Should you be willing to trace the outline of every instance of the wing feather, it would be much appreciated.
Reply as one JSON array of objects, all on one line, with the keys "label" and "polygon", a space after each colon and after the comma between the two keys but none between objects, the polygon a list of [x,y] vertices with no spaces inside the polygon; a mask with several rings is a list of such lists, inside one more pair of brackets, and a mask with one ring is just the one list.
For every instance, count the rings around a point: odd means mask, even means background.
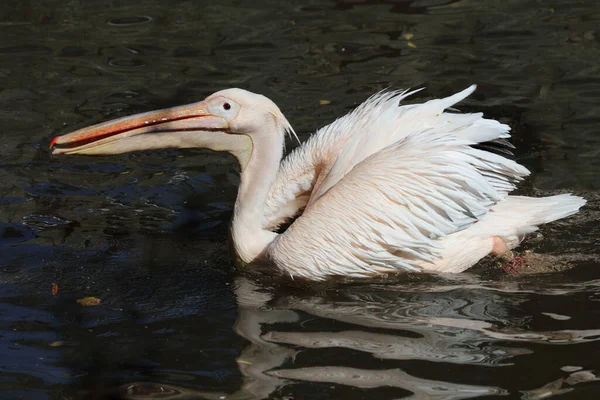
[{"label": "wing feather", "polygon": [[[482,118],[482,113],[466,114],[444,112],[476,90],[474,85],[456,94],[442,99],[431,100],[423,104],[399,105],[402,100],[418,91],[383,91],[372,96],[353,111],[329,125],[320,129],[303,144],[290,153],[282,163],[278,175],[267,200],[264,218],[264,228],[274,229],[291,218],[297,215],[306,207],[314,202],[338,182],[356,165],[371,155],[415,132],[431,129],[435,131],[442,130],[448,134],[467,141],[475,145],[491,142],[502,148],[511,146],[504,140],[509,137],[509,127],[494,120]],[[512,189],[508,174],[499,169],[487,172],[488,182],[504,194]],[[487,159],[488,162],[504,162],[500,155],[497,160]]]},{"label": "wing feather", "polygon": [[309,206],[284,234],[279,235],[269,250],[269,257],[278,265],[285,265],[292,275],[319,278],[335,275],[362,277],[385,271],[420,270],[423,265],[438,260],[439,239],[466,228],[484,217],[495,203],[505,198],[507,192],[514,188],[513,184],[528,174],[528,170],[515,162],[484,150],[473,148],[471,134],[461,138],[444,131],[428,128],[415,131],[402,139],[369,156],[360,162],[340,180]]},{"label": "wing feather", "polygon": [[[410,91],[392,91],[376,93],[350,113],[319,130],[300,146],[295,149],[283,160],[275,182],[271,189],[265,206],[264,227],[273,230],[298,214],[305,208],[315,189],[328,175],[329,171],[342,152],[351,152],[359,133],[369,132],[374,133],[379,132],[382,147],[393,143],[396,139],[385,136],[389,130],[383,124],[377,123],[382,115],[386,113],[395,113],[399,107],[399,102],[419,90]],[[355,122],[363,121],[361,125]]]},{"label": "wing feather", "polygon": [[[429,224],[430,236],[441,235],[437,229],[464,229],[486,214],[490,206],[505,197],[522,177],[528,174],[526,169],[517,170],[515,162],[504,157],[509,150],[500,155],[487,151],[486,144],[491,143],[500,148],[513,148],[505,139],[510,138],[508,126],[494,120],[483,118],[481,113],[465,114],[445,111],[475,91],[474,85],[454,95],[418,104],[399,106],[400,102],[417,91],[383,91],[372,96],[353,111],[318,131],[283,160],[276,181],[272,187],[265,206],[264,228],[272,230],[311,207],[325,194],[370,157],[397,143],[396,150],[405,155],[414,141],[420,144],[429,160],[437,166],[426,175],[412,170],[409,164],[388,164],[387,169],[400,168],[404,181],[421,181],[420,185],[404,187],[400,197],[392,190],[386,190],[397,185],[396,177],[387,170],[375,177],[384,194],[380,204],[400,204],[411,209],[421,222]],[[439,140],[446,139],[453,143],[472,150],[467,156],[460,152],[437,154],[427,153],[427,137],[435,137]],[[383,242],[395,244],[383,249],[381,254],[389,254],[390,249],[402,247],[394,230],[397,226],[395,220],[383,217],[384,213],[374,213],[379,220],[385,221],[391,231]],[[430,242],[416,240],[413,234],[411,244],[420,243],[421,247],[414,251],[424,257],[431,246]],[[365,196],[361,186],[349,189],[348,197]],[[414,234],[420,225],[406,219],[404,227]],[[464,197],[464,191],[478,193],[478,198]],[[428,198],[426,204],[412,199]],[[442,219],[433,218],[428,215],[443,215]],[[368,223],[371,216],[357,223]],[[370,166],[364,165],[355,173]],[[365,268],[365,263],[357,263]],[[411,140],[402,142],[410,136]]]}]

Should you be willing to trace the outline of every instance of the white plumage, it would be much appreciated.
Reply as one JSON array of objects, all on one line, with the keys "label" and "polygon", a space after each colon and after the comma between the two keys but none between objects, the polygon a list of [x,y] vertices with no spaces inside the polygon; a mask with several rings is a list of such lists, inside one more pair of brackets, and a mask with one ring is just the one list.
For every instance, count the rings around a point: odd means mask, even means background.
[{"label": "white plumage", "polygon": [[[285,199],[296,207],[309,205],[287,231],[275,239],[268,252],[271,260],[289,274],[312,279],[335,275],[360,277],[398,270],[418,271],[461,272],[492,251],[494,237],[499,237],[512,248],[519,244],[518,238],[535,230],[534,226],[573,214],[585,201],[570,194],[541,199],[506,196],[530,171],[514,161],[493,153],[471,147],[475,144],[509,137],[509,127],[494,120],[482,118],[482,114],[457,114],[444,111],[473,92],[476,86],[471,87],[450,97],[416,105],[398,106],[399,102],[413,92],[382,92],[373,96],[351,113],[320,130],[284,160],[267,202],[266,226],[273,227],[282,221]],[[484,229],[473,229],[473,224],[488,217],[491,208],[496,214]],[[461,243],[456,243],[455,235],[462,230]],[[298,210],[288,206],[288,217]],[[477,247],[485,250],[480,256]],[[477,254],[474,260],[469,254]]]},{"label": "white plumage", "polygon": [[[474,85],[452,96],[412,105],[399,105],[411,92],[390,91],[376,94],[350,113],[318,131],[306,142],[281,161],[285,132],[292,128],[277,106],[265,97],[238,89],[228,89],[211,95],[203,102],[106,123],[57,138],[51,144],[69,143],[68,149],[55,148],[54,153],[107,154],[158,147],[201,147],[231,151],[239,159],[242,168],[241,181],[232,224],[232,236],[238,256],[245,262],[267,260],[282,272],[291,276],[319,280],[336,275],[358,277],[401,271],[462,272],[487,254],[502,252],[517,246],[524,235],[535,230],[537,226],[575,213],[586,202],[582,198],[566,194],[543,198],[532,198],[508,195],[530,171],[514,161],[473,145],[510,138],[508,126],[483,117],[481,113],[465,114],[446,111],[476,90]],[[176,116],[149,128],[135,122],[154,117]],[[281,235],[273,232],[282,224],[302,213]],[[154,133],[154,142],[132,142],[143,133]],[[89,139],[98,136],[100,145],[96,146]],[[107,138],[106,132],[117,132]],[[85,143],[77,146],[78,139]]]}]

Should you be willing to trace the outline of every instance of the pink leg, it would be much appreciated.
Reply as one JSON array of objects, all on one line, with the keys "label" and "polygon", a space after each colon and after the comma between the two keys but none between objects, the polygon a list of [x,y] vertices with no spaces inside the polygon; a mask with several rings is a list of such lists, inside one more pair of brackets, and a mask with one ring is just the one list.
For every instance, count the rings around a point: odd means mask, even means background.
[{"label": "pink leg", "polygon": [[504,241],[500,237],[496,236],[494,237],[493,238],[493,247],[490,253],[490,254],[495,255],[501,255],[508,252],[510,249]]},{"label": "pink leg", "polygon": [[506,264],[501,267],[505,272],[510,274],[515,275],[519,274],[521,268],[525,265],[527,261],[526,257],[522,256],[514,256],[510,249],[504,240],[499,237],[493,237],[493,247],[490,254],[497,256],[501,256],[506,260]]}]

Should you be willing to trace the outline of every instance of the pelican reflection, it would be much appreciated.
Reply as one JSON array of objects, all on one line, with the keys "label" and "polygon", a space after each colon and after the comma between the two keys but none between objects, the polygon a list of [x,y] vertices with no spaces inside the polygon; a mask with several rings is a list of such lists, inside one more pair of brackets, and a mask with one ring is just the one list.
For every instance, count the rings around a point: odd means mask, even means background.
[{"label": "pelican reflection", "polygon": [[[235,331],[250,342],[236,359],[243,379],[240,389],[227,393],[204,391],[164,384],[132,383],[121,387],[122,396],[129,399],[153,398],[176,399],[198,398],[239,400],[274,398],[296,390],[294,384],[304,382],[323,383],[348,386],[362,389],[362,398],[379,398],[374,389],[398,390],[397,398],[424,399],[463,399],[494,395],[506,395],[514,391],[497,386],[457,382],[455,378],[438,373],[466,365],[481,369],[483,374],[489,369],[504,368],[517,362],[519,357],[533,352],[541,345],[570,345],[600,340],[600,329],[535,331],[528,327],[532,317],[519,310],[529,300],[532,292],[557,296],[584,291],[598,292],[598,282],[589,282],[585,285],[567,284],[529,290],[513,282],[489,284],[446,281],[391,285],[347,285],[324,289],[292,291],[258,282],[246,277],[239,277],[234,284],[239,310]],[[518,390],[525,391],[533,388],[523,387]],[[566,379],[567,386],[573,383]]]}]

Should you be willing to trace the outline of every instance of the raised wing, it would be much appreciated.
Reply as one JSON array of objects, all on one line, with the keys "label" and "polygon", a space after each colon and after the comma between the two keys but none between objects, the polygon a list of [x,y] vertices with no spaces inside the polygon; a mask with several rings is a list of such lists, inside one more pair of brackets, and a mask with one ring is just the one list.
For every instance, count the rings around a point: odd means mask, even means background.
[{"label": "raised wing", "polygon": [[331,169],[343,150],[348,146],[352,146],[363,136],[367,135],[373,138],[377,138],[382,148],[398,140],[389,134],[395,127],[381,123],[381,117],[387,111],[397,112],[400,101],[416,91],[396,91],[392,92],[381,92],[372,96],[350,113],[338,119],[331,124],[320,129],[305,142],[294,150],[282,161],[276,181],[272,187],[266,203],[264,221],[264,227],[268,229],[274,229],[304,209],[312,197],[315,187],[319,187],[328,176]]},{"label": "raised wing", "polygon": [[[344,177],[351,169],[371,155],[415,132],[431,129],[435,131],[443,131],[455,137],[478,143],[510,137],[507,126],[493,120],[483,119],[481,113],[473,114],[456,114],[443,111],[471,94],[475,88],[474,84],[465,90],[447,98],[432,100],[423,104],[399,106],[400,102],[408,96],[416,92],[399,91],[378,93],[374,95],[350,113],[318,131],[283,160],[276,181],[271,190],[265,207],[264,226],[269,229],[273,229],[300,212],[308,205],[314,202]],[[491,176],[492,184],[504,185],[505,179],[498,180]],[[513,187],[509,185],[503,191],[500,186],[496,188],[505,192]]]},{"label": "raised wing", "polygon": [[527,169],[504,157],[472,146],[479,141],[473,128],[481,126],[481,131],[488,140],[494,137],[485,127],[496,128],[495,137],[506,136],[506,126],[469,115],[439,113],[441,118],[453,116],[446,125],[451,129],[441,129],[439,124],[415,130],[407,136],[360,161],[340,180],[311,203],[304,212],[269,248],[269,257],[278,265],[285,265],[292,275],[319,278],[335,275],[362,277],[385,271],[419,270],[423,265],[437,261],[440,245],[437,239],[466,228],[485,216],[490,208],[514,188],[514,184],[528,174]]},{"label": "raised wing", "polygon": [[[326,175],[321,177],[312,192],[309,205],[320,197],[344,177],[357,164],[384,148],[417,132],[443,132],[456,138],[467,140],[474,144],[509,137],[509,127],[494,120],[482,118],[483,113],[467,114],[448,113],[443,111],[469,96],[477,87],[473,85],[468,88],[447,98],[431,100],[422,104],[398,106],[398,102],[414,92],[402,92],[382,93],[373,97],[347,116],[342,128],[336,122],[323,129],[352,131],[351,137],[338,152]],[[321,133],[328,136],[326,132]]]}]

